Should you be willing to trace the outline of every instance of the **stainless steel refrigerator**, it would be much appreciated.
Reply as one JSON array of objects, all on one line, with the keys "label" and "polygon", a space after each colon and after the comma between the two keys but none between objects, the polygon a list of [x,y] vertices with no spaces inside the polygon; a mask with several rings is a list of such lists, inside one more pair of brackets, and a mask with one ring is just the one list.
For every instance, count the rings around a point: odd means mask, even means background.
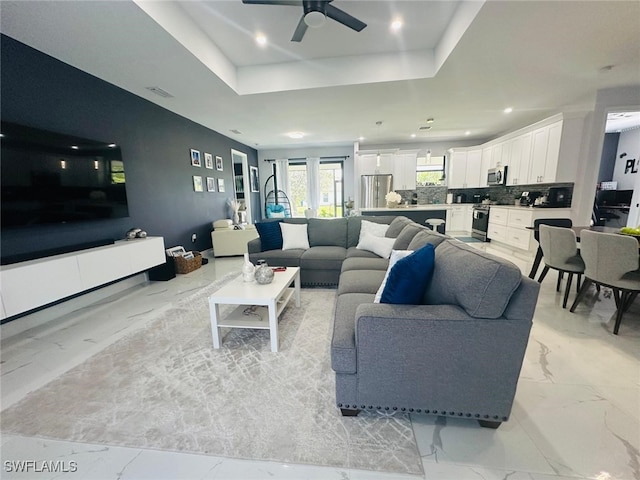
[{"label": "stainless steel refrigerator", "polygon": [[385,197],[388,192],[392,191],[393,187],[393,176],[390,174],[381,174],[377,175],[361,175],[361,197],[360,208],[369,208],[386,207],[386,201]]}]

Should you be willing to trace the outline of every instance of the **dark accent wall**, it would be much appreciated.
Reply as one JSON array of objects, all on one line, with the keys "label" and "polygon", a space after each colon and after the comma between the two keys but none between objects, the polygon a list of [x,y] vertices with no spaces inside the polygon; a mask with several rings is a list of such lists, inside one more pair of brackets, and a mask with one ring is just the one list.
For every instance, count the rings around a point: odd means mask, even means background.
[{"label": "dark accent wall", "polygon": [[[134,227],[143,228],[150,235],[164,237],[166,247],[181,245],[188,249],[204,250],[211,247],[211,221],[229,217],[226,201],[233,196],[234,177],[231,156],[232,148],[247,154],[249,165],[258,166],[257,151],[126,91],[46,55],[2,34],[0,39],[1,57],[0,90],[3,120],[76,136],[117,143],[121,146],[125,169],[130,218],[105,220],[88,223],[42,226],[3,230],[0,234],[2,256],[14,255],[94,241],[103,238],[122,239],[127,230]],[[201,168],[191,167],[190,148],[223,157],[224,171],[204,169],[204,157]],[[226,193],[206,192],[206,176],[225,179]],[[204,192],[193,192],[193,175],[203,176]],[[259,194],[253,194],[252,211],[260,212]],[[192,233],[197,233],[197,242],[191,243]],[[113,68],[126,68],[125,64]]]}]

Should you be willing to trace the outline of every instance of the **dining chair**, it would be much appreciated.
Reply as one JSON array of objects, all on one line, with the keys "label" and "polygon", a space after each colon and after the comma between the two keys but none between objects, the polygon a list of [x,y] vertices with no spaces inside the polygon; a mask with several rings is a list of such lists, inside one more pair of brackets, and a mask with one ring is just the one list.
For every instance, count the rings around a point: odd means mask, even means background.
[{"label": "dining chair", "polygon": [[[585,265],[578,251],[576,236],[575,232],[570,228],[550,226],[542,223],[539,227],[539,242],[542,250],[545,266],[538,280],[539,284],[544,279],[550,268],[557,270],[560,273],[568,273],[562,308],[566,308],[568,297],[574,274],[578,274],[578,279],[577,283],[580,287],[580,280],[585,269]],[[560,277],[557,288],[559,292]]]},{"label": "dining chair", "polygon": [[593,283],[608,287],[613,290],[616,307],[615,323],[613,333],[617,335],[623,314],[633,302],[640,291],[639,250],[639,244],[635,237],[627,236],[621,234],[596,232],[584,229],[580,234],[581,238],[581,254],[585,263],[584,282],[570,309],[572,313],[585,295],[589,287]]},{"label": "dining chair", "polygon": [[[539,244],[539,226],[542,224],[560,227],[572,228],[572,220],[568,218],[544,218],[534,220],[534,238]],[[538,247],[532,268],[529,274],[529,278],[534,279],[540,264],[543,256],[542,250],[539,245]],[[561,278],[561,274],[559,271],[558,278],[558,285],[557,289],[559,289]]]}]

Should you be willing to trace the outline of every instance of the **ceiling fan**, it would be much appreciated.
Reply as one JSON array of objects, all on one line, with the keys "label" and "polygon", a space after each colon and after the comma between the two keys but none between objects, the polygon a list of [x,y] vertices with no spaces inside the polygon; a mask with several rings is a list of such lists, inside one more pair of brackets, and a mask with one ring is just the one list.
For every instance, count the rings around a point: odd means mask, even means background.
[{"label": "ceiling fan", "polygon": [[330,4],[332,0],[242,0],[244,4],[278,5],[291,6],[302,6],[304,12],[290,41],[299,42],[303,39],[308,27],[316,28],[323,25],[327,17],[332,19],[358,32],[364,29],[367,25],[363,22]]}]

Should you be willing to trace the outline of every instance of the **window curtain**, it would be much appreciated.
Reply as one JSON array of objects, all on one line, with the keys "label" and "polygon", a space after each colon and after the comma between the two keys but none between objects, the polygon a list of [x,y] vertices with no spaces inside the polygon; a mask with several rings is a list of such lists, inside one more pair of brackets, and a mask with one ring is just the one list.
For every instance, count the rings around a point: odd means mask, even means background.
[{"label": "window curtain", "polygon": [[312,209],[312,215],[315,216],[318,212],[320,201],[320,157],[314,157],[312,158],[307,158],[307,192],[309,204],[309,208]]},{"label": "window curtain", "polygon": [[288,159],[275,159],[276,169],[276,177],[277,185],[278,189],[284,192],[288,197],[290,193],[290,188],[288,168]]}]

